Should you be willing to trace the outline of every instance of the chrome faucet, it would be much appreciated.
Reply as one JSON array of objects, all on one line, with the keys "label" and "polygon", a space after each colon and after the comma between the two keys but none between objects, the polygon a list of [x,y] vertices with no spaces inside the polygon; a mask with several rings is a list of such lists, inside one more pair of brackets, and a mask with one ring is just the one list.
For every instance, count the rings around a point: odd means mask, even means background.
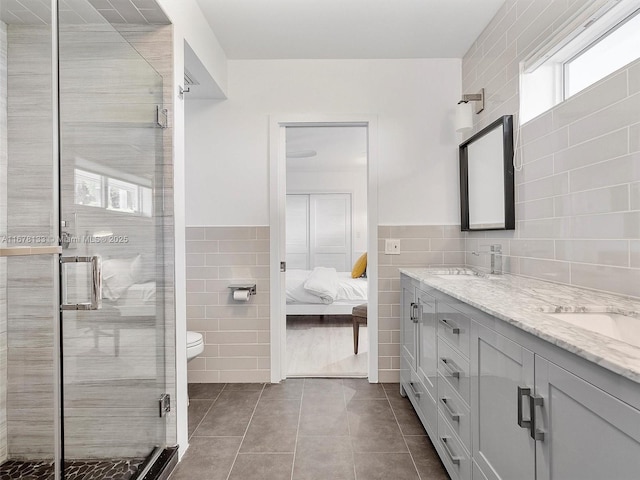
[{"label": "chrome faucet", "polygon": [[490,256],[491,268],[491,274],[502,274],[502,250],[500,244],[494,244],[490,246],[490,252],[491,258]]},{"label": "chrome faucet", "polygon": [[490,262],[491,274],[502,274],[502,248],[501,244],[491,244],[489,252],[482,252],[471,251],[472,255],[478,256],[482,253],[485,254],[490,253]]}]

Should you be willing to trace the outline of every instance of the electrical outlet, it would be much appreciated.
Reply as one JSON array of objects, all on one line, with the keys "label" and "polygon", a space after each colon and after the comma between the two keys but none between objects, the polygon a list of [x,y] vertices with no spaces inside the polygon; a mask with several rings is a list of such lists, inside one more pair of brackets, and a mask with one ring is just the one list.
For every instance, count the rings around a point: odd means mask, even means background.
[{"label": "electrical outlet", "polygon": [[400,253],[400,239],[386,239],[385,242],[385,254],[388,255],[399,255]]}]

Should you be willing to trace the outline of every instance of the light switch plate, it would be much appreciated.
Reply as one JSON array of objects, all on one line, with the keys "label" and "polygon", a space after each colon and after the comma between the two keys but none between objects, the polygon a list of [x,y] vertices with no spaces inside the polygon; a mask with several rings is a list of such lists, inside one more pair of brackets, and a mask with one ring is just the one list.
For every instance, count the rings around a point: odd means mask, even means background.
[{"label": "light switch plate", "polygon": [[388,255],[399,255],[400,253],[400,239],[385,239],[385,254]]}]

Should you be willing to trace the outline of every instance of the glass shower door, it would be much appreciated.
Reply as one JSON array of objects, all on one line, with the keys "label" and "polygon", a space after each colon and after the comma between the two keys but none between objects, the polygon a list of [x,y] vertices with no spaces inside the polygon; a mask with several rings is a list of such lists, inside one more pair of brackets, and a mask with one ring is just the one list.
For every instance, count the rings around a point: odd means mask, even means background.
[{"label": "glass shower door", "polygon": [[[106,472],[120,472],[118,478],[129,479],[156,447],[165,444],[166,417],[160,407],[165,388],[165,349],[164,292],[165,264],[163,252],[163,130],[158,122],[162,123],[162,78],[128,41],[98,14],[93,15],[87,3],[81,11],[88,23],[75,23],[72,17],[62,15],[59,28],[60,103],[60,144],[62,251],[61,278],[62,308],[64,467],[66,477],[80,468],[97,474],[81,478],[109,478]],[[141,33],[130,30],[131,37],[139,38]],[[79,0],[65,4],[85,4]]]}]

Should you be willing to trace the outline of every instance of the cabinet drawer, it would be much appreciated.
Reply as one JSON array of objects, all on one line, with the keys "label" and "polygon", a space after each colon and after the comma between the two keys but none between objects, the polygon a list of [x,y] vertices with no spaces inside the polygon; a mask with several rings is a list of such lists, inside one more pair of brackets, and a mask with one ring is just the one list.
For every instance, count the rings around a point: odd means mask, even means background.
[{"label": "cabinet drawer", "polygon": [[470,409],[464,403],[452,387],[443,377],[438,377],[438,409],[440,413],[444,417],[451,427],[457,434],[464,445],[468,452],[471,452],[471,426]]},{"label": "cabinet drawer", "polygon": [[438,342],[438,371],[455,390],[464,401],[466,405],[470,405],[470,396],[469,361],[465,358],[445,341],[439,337]]},{"label": "cabinet drawer", "polygon": [[445,303],[438,303],[438,310],[437,318],[438,326],[438,336],[446,338],[449,343],[459,350],[465,358],[469,358],[470,333],[471,319]]},{"label": "cabinet drawer", "polygon": [[460,441],[442,415],[438,415],[438,430],[437,441],[441,455],[441,459],[449,474],[453,480],[471,480],[472,468],[471,459],[469,455],[463,447]]}]

